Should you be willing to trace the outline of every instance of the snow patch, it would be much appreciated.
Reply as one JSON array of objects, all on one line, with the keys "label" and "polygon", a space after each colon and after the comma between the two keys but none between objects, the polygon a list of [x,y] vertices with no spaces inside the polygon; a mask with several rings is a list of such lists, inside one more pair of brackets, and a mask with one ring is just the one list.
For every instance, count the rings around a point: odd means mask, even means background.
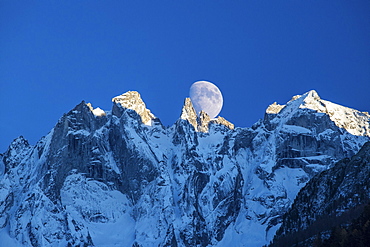
[{"label": "snow patch", "polygon": [[80,130],[69,130],[67,134],[68,135],[74,135],[79,136],[77,135],[85,136],[89,136],[90,134],[91,133],[86,130],[82,129]]},{"label": "snow patch", "polygon": [[92,110],[94,111],[92,111],[94,115],[99,117],[107,115],[106,114],[106,112],[100,108],[99,107],[94,109]]},{"label": "snow patch", "polygon": [[61,196],[62,204],[66,207],[70,217],[75,221],[85,226],[88,230],[93,242],[97,246],[131,246],[134,241],[134,234],[135,222],[131,216],[132,210],[130,203],[127,197],[119,191],[109,189],[106,184],[85,177],[81,174],[72,174],[66,178],[65,182],[61,191]]},{"label": "snow patch", "polygon": [[289,125],[285,124],[282,126],[282,130],[289,133],[302,134],[311,134],[311,130],[308,129],[303,127],[294,125]]}]

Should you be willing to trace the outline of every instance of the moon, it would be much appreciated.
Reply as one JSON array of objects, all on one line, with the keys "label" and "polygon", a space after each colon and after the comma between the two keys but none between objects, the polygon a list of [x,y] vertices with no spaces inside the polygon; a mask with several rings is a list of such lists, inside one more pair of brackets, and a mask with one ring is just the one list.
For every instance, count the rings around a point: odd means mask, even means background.
[{"label": "moon", "polygon": [[202,110],[206,112],[211,118],[215,118],[220,112],[222,108],[223,104],[223,98],[221,92],[217,86],[210,82],[206,81],[198,81],[193,83],[189,90],[190,98],[193,104],[195,111],[199,114]]}]

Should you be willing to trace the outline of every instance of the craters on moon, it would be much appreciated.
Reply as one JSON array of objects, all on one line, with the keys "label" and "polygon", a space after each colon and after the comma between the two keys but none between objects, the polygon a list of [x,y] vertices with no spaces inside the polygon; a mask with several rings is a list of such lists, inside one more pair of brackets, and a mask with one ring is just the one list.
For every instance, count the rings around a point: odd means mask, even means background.
[{"label": "craters on moon", "polygon": [[222,108],[223,104],[223,98],[221,92],[217,86],[210,82],[206,81],[198,81],[193,83],[189,90],[190,98],[193,104],[195,110],[198,115],[200,111],[205,111],[211,118],[215,118],[220,112]]}]

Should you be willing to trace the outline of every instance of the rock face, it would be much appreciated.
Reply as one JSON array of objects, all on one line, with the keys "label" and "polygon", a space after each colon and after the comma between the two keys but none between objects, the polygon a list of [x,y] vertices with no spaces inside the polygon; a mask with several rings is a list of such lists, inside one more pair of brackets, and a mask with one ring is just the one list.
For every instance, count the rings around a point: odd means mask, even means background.
[{"label": "rock face", "polygon": [[142,122],[146,125],[151,125],[151,120],[155,119],[154,115],[147,109],[145,103],[143,102],[139,93],[135,91],[129,91],[119,96],[113,98],[112,100],[115,104],[113,108],[113,114],[118,114],[120,117],[119,113],[121,111],[117,109],[119,108],[124,109],[129,109],[135,111],[141,118]]},{"label": "rock face", "polygon": [[220,116],[219,116],[215,119],[210,120],[211,123],[215,123],[221,125],[223,125],[232,130],[234,129],[234,124],[232,124],[232,123],[228,121],[224,118]]},{"label": "rock face", "polygon": [[173,126],[165,128],[147,108],[137,92],[129,92],[114,98],[112,111],[103,112],[94,110],[91,105],[82,102],[61,118],[53,129],[33,147],[22,136],[14,141],[0,158],[0,243],[9,246],[116,246],[260,246],[269,242],[281,224],[283,215],[287,212],[302,187],[316,175],[330,168],[339,160],[353,156],[369,138],[369,115],[322,100],[315,91],[294,98],[279,110],[268,110],[264,118],[249,128],[236,128],[222,117],[213,120],[205,113],[196,114],[190,99],[186,99],[180,117]]},{"label": "rock face", "polygon": [[337,163],[331,168],[319,174],[310,180],[304,188],[300,191],[291,208],[283,217],[283,223],[278,231],[272,246],[292,246],[296,245],[303,246],[312,246],[312,240],[319,234],[325,232],[329,232],[332,228],[344,223],[348,224],[353,219],[360,215],[362,206],[369,204],[370,192],[370,142],[367,142],[355,156],[344,159]]},{"label": "rock face", "polygon": [[209,125],[212,123],[218,125],[223,125],[227,127],[229,129],[234,129],[234,125],[221,116],[215,119],[211,119],[207,113],[203,111],[199,112],[199,116],[197,115],[190,98],[186,98],[184,104],[180,118],[181,119],[186,120],[193,126],[195,131],[207,133],[209,129]]},{"label": "rock face", "polygon": [[266,113],[269,114],[277,114],[286,106],[284,105],[280,105],[276,103],[278,102],[275,102],[269,106],[266,110]]},{"label": "rock face", "polygon": [[196,131],[197,129],[198,124],[197,121],[197,115],[190,98],[186,98],[184,104],[180,118],[181,119],[186,120],[193,126]]}]

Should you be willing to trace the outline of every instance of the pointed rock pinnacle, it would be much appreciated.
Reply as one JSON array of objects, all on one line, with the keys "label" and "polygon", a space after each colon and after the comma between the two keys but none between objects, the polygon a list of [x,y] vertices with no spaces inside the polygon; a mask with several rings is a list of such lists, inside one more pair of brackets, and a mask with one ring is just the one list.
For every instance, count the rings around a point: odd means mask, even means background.
[{"label": "pointed rock pinnacle", "polygon": [[140,94],[138,92],[134,91],[129,91],[119,96],[114,97],[112,100],[115,104],[124,108],[130,109],[135,111],[141,118],[142,122],[147,125],[151,125],[151,120],[155,119],[155,116],[151,113],[149,109],[147,109],[145,104],[141,98]]}]

